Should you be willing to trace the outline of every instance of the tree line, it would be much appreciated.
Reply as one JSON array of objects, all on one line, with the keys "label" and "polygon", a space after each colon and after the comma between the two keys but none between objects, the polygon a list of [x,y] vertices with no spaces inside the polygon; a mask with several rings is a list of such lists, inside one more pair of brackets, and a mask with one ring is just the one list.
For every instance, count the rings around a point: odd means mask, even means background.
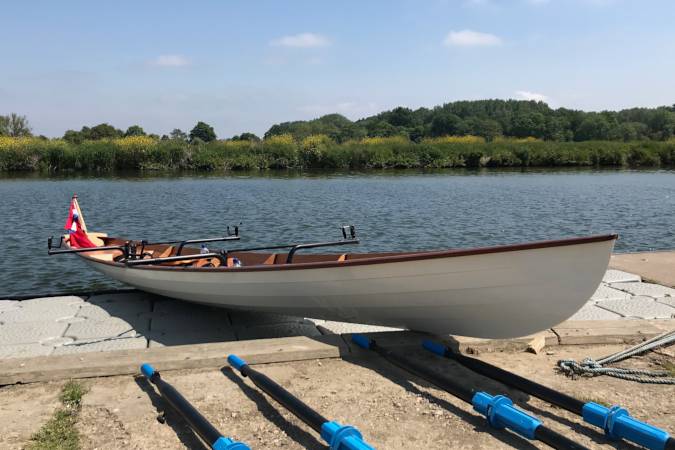
[{"label": "tree line", "polygon": [[489,142],[499,137],[516,138],[532,137],[537,139],[553,141],[583,141],[602,140],[619,141],[652,140],[663,141],[675,136],[675,105],[652,108],[634,108],[617,111],[587,112],[564,108],[552,109],[545,102],[509,100],[455,101],[432,108],[419,108],[415,110],[404,107],[399,107],[354,122],[338,114],[327,115],[314,120],[287,122],[274,125],[265,133],[265,137],[290,133],[298,140],[310,135],[323,134],[328,135],[338,143],[368,137],[383,137],[402,136],[419,143],[422,139],[446,136],[480,136]]},{"label": "tree line", "polygon": [[[501,137],[510,138],[534,138],[547,141],[576,142],[601,140],[626,142],[647,140],[664,141],[675,136],[675,105],[652,108],[633,108],[616,111],[588,112],[564,108],[552,109],[542,101],[494,100],[458,101],[434,107],[413,109],[401,106],[369,117],[353,121],[339,114],[328,114],[313,120],[285,122],[274,125],[264,134],[264,138],[282,135],[291,135],[297,142],[311,135],[324,135],[338,143],[378,137],[404,137],[415,143],[421,142],[425,139],[447,136],[479,136],[489,142]],[[176,140],[194,143],[210,142],[218,139],[213,127],[205,122],[198,122],[188,133],[176,128],[166,135],[147,134],[140,125],[132,125],[124,131],[106,123],[90,126],[84,126],[79,130],[67,130],[61,138],[70,143],[77,144],[90,140],[113,139],[132,136],[147,136],[160,140]],[[19,137],[32,135],[30,126],[26,117],[13,113],[7,116],[0,116],[0,135]],[[252,133],[247,132],[224,139],[235,141],[260,141],[259,137]]]}]

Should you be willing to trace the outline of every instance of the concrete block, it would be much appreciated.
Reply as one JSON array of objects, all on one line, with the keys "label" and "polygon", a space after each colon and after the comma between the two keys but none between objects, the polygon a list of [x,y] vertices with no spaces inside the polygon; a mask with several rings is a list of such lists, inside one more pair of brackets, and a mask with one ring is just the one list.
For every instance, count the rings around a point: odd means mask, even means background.
[{"label": "concrete block", "polygon": [[36,304],[42,305],[47,304],[54,306],[59,305],[74,305],[83,303],[85,301],[83,297],[75,296],[58,296],[56,297],[45,297],[23,300],[20,302],[23,307],[30,306]]},{"label": "concrete block", "polygon": [[63,335],[74,338],[76,341],[99,338],[120,337],[136,337],[138,334],[131,323],[119,318],[112,318],[105,320],[88,320],[81,322],[69,324],[67,329]]},{"label": "concrete block", "polygon": [[300,336],[306,336],[310,337],[321,336],[320,332],[312,322],[307,321],[302,323],[282,323],[256,326],[247,328],[237,328],[236,333],[238,340],[244,340],[263,339],[287,337]]},{"label": "concrete block", "polygon": [[627,300],[608,300],[597,302],[597,306],[622,315],[625,317],[629,317],[645,319],[651,319],[670,318],[675,311],[673,307],[656,302],[654,298],[648,297],[637,296]]},{"label": "concrete block", "polygon": [[157,315],[158,314],[162,315],[171,314],[190,314],[198,312],[210,312],[218,309],[209,306],[196,304],[167,298],[162,298],[154,301],[153,314]]},{"label": "concrete block", "polygon": [[319,328],[322,333],[326,334],[321,328],[326,330],[331,333],[338,334],[368,333],[392,331],[402,331],[402,329],[398,328],[361,324],[356,324],[352,323],[331,321],[317,319],[308,319],[308,320],[315,324]]},{"label": "concrete block", "polygon": [[16,309],[2,313],[0,321],[4,323],[39,322],[56,321],[68,318],[75,316],[79,309],[79,305],[45,305],[33,304],[29,306],[21,306]]},{"label": "concrete block", "polygon": [[[0,359],[0,385],[62,380],[81,378],[120,375],[137,375],[140,364],[149,361],[160,371],[191,369],[220,368],[225,365],[224,360],[225,355],[235,353],[251,364],[261,364],[319,359],[324,358],[336,358],[347,354],[349,350],[341,336],[330,335],[310,338],[304,337],[294,337],[269,340],[243,341],[128,350],[119,350],[111,352],[96,352],[20,359],[14,360]],[[61,351],[70,347],[60,347]]]},{"label": "concrete block", "polygon": [[617,313],[606,310],[596,306],[594,302],[589,302],[572,316],[569,320],[612,320],[621,319],[623,316]]},{"label": "concrete block", "polygon": [[159,347],[181,345],[187,345],[207,343],[233,341],[237,340],[234,331],[231,329],[219,330],[211,329],[203,329],[205,330],[193,331],[169,332],[150,332],[145,335],[148,339],[150,348]]},{"label": "concrete block", "polygon": [[39,356],[46,356],[52,354],[53,347],[49,346],[44,346],[38,343],[30,343],[26,344],[0,345],[0,359],[15,358],[25,358]]},{"label": "concrete block", "polygon": [[79,309],[77,316],[84,317],[91,319],[106,319],[110,317],[119,317],[121,318],[139,316],[142,314],[149,314],[150,312],[151,306],[149,302],[128,302],[123,302],[90,304],[86,303]]},{"label": "concrete block", "polygon": [[[660,298],[656,300],[657,302],[662,304],[671,306],[671,307],[675,308],[675,297],[663,297],[665,298]],[[0,315],[0,319],[1,321],[1,317]]]},{"label": "concrete block", "polygon": [[67,345],[61,346],[54,348],[52,355],[63,355],[76,353],[97,352],[120,350],[126,350],[143,349],[147,348],[147,341],[145,337],[124,337],[126,338],[102,339],[97,339],[79,340]]},{"label": "concrete block", "polygon": [[19,303],[18,301],[8,300],[0,300],[0,314],[5,313],[3,312],[14,310],[19,308]]},{"label": "concrete block", "polygon": [[561,345],[621,344],[631,344],[640,342],[662,333],[661,329],[653,325],[652,321],[633,319],[635,320],[608,320],[568,321],[556,326],[552,329],[558,337]]},{"label": "concrete block", "polygon": [[155,297],[151,294],[139,291],[138,292],[116,293],[110,293],[90,296],[87,300],[90,303],[94,304],[124,302],[124,301],[131,302],[148,302]]},{"label": "concrete block", "polygon": [[49,322],[21,322],[17,323],[7,323],[0,326],[0,345],[26,344],[33,343],[38,343],[43,340],[50,338],[59,337],[63,335],[69,325],[65,323]]},{"label": "concrete block", "polygon": [[629,283],[612,283],[610,287],[624,291],[636,296],[646,296],[654,298],[660,298],[668,296],[675,297],[675,289],[657,284],[649,283],[635,283],[633,282]]},{"label": "concrete block", "polygon": [[[127,303],[123,304],[116,304],[113,306],[104,305],[103,307],[96,304],[85,304],[78,312],[75,319],[79,318],[88,321],[107,321],[113,319],[120,319],[126,322],[135,329],[143,332],[149,330],[151,313],[147,312],[149,305],[147,305],[147,311],[145,306],[139,303],[130,304]],[[72,320],[71,323],[77,322]]]},{"label": "concrete block", "polygon": [[591,297],[591,300],[621,299],[626,299],[631,297],[631,294],[611,287],[603,283],[598,288],[595,292]]},{"label": "concrete block", "polygon": [[304,319],[300,317],[260,312],[237,310],[229,310],[230,318],[234,327],[250,327],[262,325],[268,325],[286,323],[303,323]]},{"label": "concrete block", "polygon": [[189,315],[153,315],[150,324],[150,331],[157,332],[179,332],[209,330],[228,330],[232,328],[226,311],[210,313],[209,315],[203,312]]},{"label": "concrete block", "polygon": [[605,274],[602,281],[606,283],[631,282],[642,282],[640,275],[638,275],[614,269],[609,269]]}]

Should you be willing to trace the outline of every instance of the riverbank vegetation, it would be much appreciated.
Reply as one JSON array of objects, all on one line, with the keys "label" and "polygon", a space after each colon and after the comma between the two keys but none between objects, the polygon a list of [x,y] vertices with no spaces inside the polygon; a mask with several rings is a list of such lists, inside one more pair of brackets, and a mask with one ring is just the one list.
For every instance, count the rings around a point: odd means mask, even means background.
[{"label": "riverbank vegetation", "polygon": [[448,103],[439,107],[412,109],[400,107],[355,122],[335,113],[307,121],[285,122],[272,126],[261,139],[252,132],[219,140],[212,125],[199,121],[189,133],[176,129],[165,135],[147,134],[140,125],[132,125],[124,131],[106,123],[65,132],[62,138],[33,137],[27,118],[13,114],[0,117],[0,171],[51,171],[181,170],[349,169],[390,168],[523,167],[587,166],[608,167],[650,167],[675,165],[675,107],[636,108],[619,111],[585,112],[562,108],[552,109],[543,102],[506,100],[479,100]]},{"label": "riverbank vegetation", "polygon": [[28,450],[80,450],[80,435],[76,428],[77,420],[80,412],[82,397],[86,394],[86,389],[80,384],[70,380],[62,389],[59,399],[62,405],[61,407],[57,409],[47,423],[43,425],[39,431],[32,436],[31,442],[27,447]]},{"label": "riverbank vegetation", "polygon": [[20,138],[0,137],[0,171],[46,171],[53,172],[86,171],[108,172],[118,170],[193,170],[200,171],[223,170],[315,169],[449,168],[594,166],[599,167],[654,167],[675,165],[675,140],[620,142],[605,141],[561,142],[530,139],[495,139],[490,142],[475,136],[431,138],[417,143],[403,137],[367,138],[337,143],[326,135],[311,135],[299,141],[288,133],[259,140],[192,142],[176,139],[162,140],[147,136],[132,136],[115,139],[89,140],[76,144],[60,139]]}]

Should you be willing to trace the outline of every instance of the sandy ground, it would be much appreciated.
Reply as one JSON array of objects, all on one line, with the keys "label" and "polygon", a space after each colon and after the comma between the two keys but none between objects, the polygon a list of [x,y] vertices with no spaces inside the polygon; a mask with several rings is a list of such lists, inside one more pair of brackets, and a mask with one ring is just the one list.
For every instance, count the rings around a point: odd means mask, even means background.
[{"label": "sandy ground", "polygon": [[[321,360],[255,366],[258,370],[273,378],[329,419],[356,426],[370,444],[381,449],[460,449],[547,448],[540,443],[524,440],[509,432],[491,430],[483,418],[458,399],[399,369],[372,353],[343,360]],[[164,402],[145,379],[126,376],[82,380],[89,390],[84,399],[79,424],[84,449],[202,449],[206,448],[179,417]],[[253,448],[326,449],[318,435],[236,373],[226,367],[221,370],[165,372],[162,377],[181,391],[222,433],[247,443]],[[572,380],[554,372],[555,363],[559,358],[607,355],[622,348],[618,346],[570,346],[557,348],[548,354],[510,353],[489,353],[478,355],[483,359],[588,401],[601,401],[626,407],[636,417],[675,433],[675,386],[642,385],[606,377]],[[56,408],[58,392],[63,383],[8,386],[0,389],[0,449],[20,449]],[[549,426],[591,448],[638,448],[627,444],[608,444],[595,428],[582,424],[576,416],[508,389],[445,360],[416,351],[409,353],[417,359],[429,362],[435,369],[493,394],[509,392],[513,399],[542,419]],[[629,360],[631,366],[653,366],[657,359],[675,360],[672,348],[662,354]],[[158,411],[166,411],[166,424],[157,421]]]}]

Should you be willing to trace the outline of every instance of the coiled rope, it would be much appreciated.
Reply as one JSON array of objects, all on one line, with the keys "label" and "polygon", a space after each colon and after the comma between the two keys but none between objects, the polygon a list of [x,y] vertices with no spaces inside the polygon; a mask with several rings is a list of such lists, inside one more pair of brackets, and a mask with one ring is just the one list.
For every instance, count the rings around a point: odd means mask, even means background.
[{"label": "coiled rope", "polygon": [[675,379],[670,371],[656,371],[611,367],[604,367],[604,366],[625,360],[633,356],[642,354],[657,348],[663,347],[675,343],[675,330],[662,334],[630,348],[596,360],[589,357],[583,359],[580,363],[572,359],[567,359],[559,360],[557,364],[561,371],[565,373],[569,376],[594,376],[605,375],[626,380],[644,383],[675,385]]}]

